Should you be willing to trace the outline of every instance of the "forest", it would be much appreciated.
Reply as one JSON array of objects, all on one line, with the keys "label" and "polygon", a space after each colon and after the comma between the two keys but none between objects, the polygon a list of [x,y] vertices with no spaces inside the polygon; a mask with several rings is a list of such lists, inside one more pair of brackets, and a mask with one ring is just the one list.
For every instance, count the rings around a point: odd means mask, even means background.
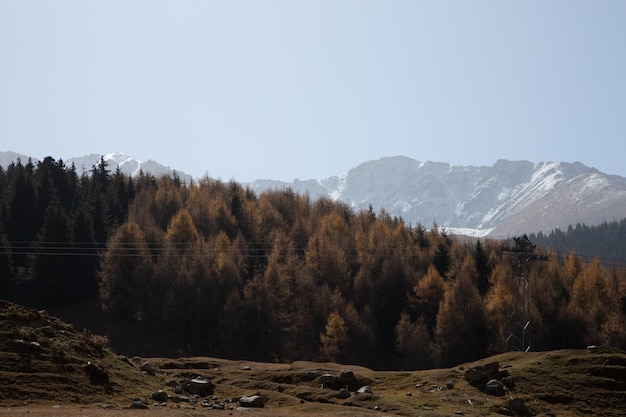
[{"label": "forest", "polygon": [[541,232],[529,235],[532,242],[544,248],[552,248],[554,252],[567,253],[574,251],[581,257],[591,259],[598,257],[604,265],[617,264],[626,267],[626,219],[621,219],[608,222],[606,221],[598,225],[591,226],[584,224],[571,225],[564,231],[557,228],[545,234]]},{"label": "forest", "polygon": [[528,280],[528,314],[532,351],[609,344],[626,350],[626,269],[599,258],[580,257],[575,251],[561,252],[538,246],[539,255],[526,263],[510,251],[511,242],[453,237],[441,228],[410,225],[384,211],[353,211],[348,205],[326,198],[314,200],[287,189],[268,191],[258,195],[236,183],[205,178],[186,184],[176,176],[156,178],[142,173],[133,178],[109,169],[105,161],[81,172],[49,157],[38,163],[18,161],[0,172],[0,298],[26,300],[34,307],[49,308],[97,299],[106,314],[122,321],[155,324],[179,344],[181,354],[267,361],[319,360],[361,364],[379,369],[420,369],[454,365],[511,349],[510,334],[512,312],[518,301],[521,276]]}]

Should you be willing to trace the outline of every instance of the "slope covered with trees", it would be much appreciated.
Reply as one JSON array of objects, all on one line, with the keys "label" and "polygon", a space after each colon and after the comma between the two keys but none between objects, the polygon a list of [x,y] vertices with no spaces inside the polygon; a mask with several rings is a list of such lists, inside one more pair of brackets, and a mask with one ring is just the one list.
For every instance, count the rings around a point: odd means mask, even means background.
[{"label": "slope covered with trees", "polygon": [[0,168],[0,276],[2,280],[0,288],[0,297],[11,297],[17,290],[27,288],[26,301],[46,308],[91,298],[98,297],[98,264],[97,251],[104,248],[110,233],[126,220],[129,201],[133,198],[135,187],[133,180],[117,172],[111,174],[103,160],[90,171],[78,174],[74,167],[66,167],[63,162],[47,157],[36,165],[31,162],[24,164],[20,161],[9,166],[6,171]]},{"label": "slope covered with trees", "polygon": [[[353,212],[347,205],[327,199],[312,200],[287,189],[256,194],[234,182],[225,183],[207,178],[187,185],[177,178],[142,176],[131,179],[118,172],[109,173],[104,162],[79,176],[74,168],[48,157],[37,165],[16,163],[0,173],[0,181],[2,297],[30,294],[30,301],[43,308],[98,297],[106,313],[124,321],[155,325],[178,345],[181,353],[274,361],[305,359],[359,363],[375,367],[421,368],[452,365],[506,350],[507,322],[518,286],[517,259],[500,250],[502,242],[461,240],[420,225],[412,227],[382,211]],[[572,253],[532,263],[529,273],[529,293],[533,351],[604,343],[626,349],[625,319],[626,270],[603,266],[598,259],[587,261]]]},{"label": "slope covered with trees", "polygon": [[602,224],[591,226],[584,224],[577,224],[574,226],[569,226],[565,231],[558,228],[546,234],[540,233],[530,235],[531,240],[543,248],[551,248],[553,251],[561,253],[569,253],[574,251],[582,257],[589,258],[597,257],[605,264],[610,265],[611,263],[626,266],[626,218],[619,221],[603,222]]}]

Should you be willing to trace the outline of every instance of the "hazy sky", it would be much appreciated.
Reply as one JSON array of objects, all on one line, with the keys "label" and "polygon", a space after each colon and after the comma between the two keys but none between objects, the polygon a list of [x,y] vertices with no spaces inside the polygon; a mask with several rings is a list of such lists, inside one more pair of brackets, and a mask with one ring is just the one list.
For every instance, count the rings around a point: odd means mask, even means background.
[{"label": "hazy sky", "polygon": [[387,156],[404,155],[424,162],[429,160],[468,165],[492,165],[497,159],[581,162],[610,174],[626,175],[626,0],[560,1],[402,1],[328,0],[174,1],[0,0],[0,150],[18,152],[39,158],[50,155],[58,159],[94,153],[124,152],[141,160],[152,159],[193,175],[245,181],[261,178],[285,180],[323,178],[344,173],[359,163]]}]

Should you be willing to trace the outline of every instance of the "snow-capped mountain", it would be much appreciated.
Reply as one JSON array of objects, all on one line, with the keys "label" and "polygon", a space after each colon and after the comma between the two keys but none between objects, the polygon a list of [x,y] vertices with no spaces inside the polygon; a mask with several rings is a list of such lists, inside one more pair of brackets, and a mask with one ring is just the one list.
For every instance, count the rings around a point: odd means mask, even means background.
[{"label": "snow-capped mountain", "polygon": [[[108,163],[110,169],[113,171],[119,167],[120,171],[125,174],[131,176],[137,176],[141,171],[146,174],[154,175],[156,178],[164,175],[169,176],[175,172],[183,181],[190,181],[192,176],[159,163],[153,160],[141,161],[120,152],[102,155],[103,159]],[[90,170],[92,166],[97,165],[100,161],[101,155],[95,154],[91,154],[86,156],[71,158],[64,162],[67,165],[74,164],[78,170],[85,169]]]},{"label": "snow-capped mountain", "polygon": [[[78,157],[73,157],[63,161],[66,166],[74,165],[78,173],[91,170],[93,166],[97,166],[100,162],[101,156],[108,165],[108,169],[112,172],[119,168],[122,173],[131,176],[136,176],[141,171],[146,174],[154,175],[156,177],[173,174],[174,170],[153,160],[141,161],[119,152],[104,155],[94,154]],[[15,162],[19,159],[25,164],[29,159],[35,164],[40,161],[34,158],[25,155],[13,152],[0,152],[0,166],[6,168],[10,163]],[[180,171],[175,172],[183,181],[190,181],[193,177]]]},{"label": "snow-capped mountain", "polygon": [[626,178],[608,175],[579,163],[532,162],[499,160],[492,166],[459,166],[438,162],[421,162],[405,157],[390,157],[360,164],[344,175],[320,180],[296,181],[289,183],[264,180],[246,184],[258,193],[267,189],[290,187],[298,193],[307,193],[313,198],[324,196],[345,202],[355,209],[367,209],[370,205],[377,211],[383,208],[391,215],[402,217],[407,223],[423,225],[428,228],[435,224],[467,234],[501,237],[541,231],[548,232],[557,227],[563,229],[578,223],[593,225],[606,221],[619,220],[626,217]]},{"label": "snow-capped mountain", "polygon": [[[245,184],[258,194],[266,190],[290,188],[294,191],[302,194],[306,193],[313,199],[324,197],[347,203],[355,210],[372,208],[377,212],[383,209],[391,215],[401,217],[408,223],[429,228],[435,224],[445,227],[450,231],[477,236],[507,237],[541,231],[546,233],[556,228],[565,229],[580,222],[589,225],[626,218],[626,178],[608,175],[579,163],[532,162],[499,160],[492,166],[462,166],[439,162],[421,162],[407,157],[397,156],[362,163],[344,174],[319,180],[295,180],[291,182],[260,180]],[[137,175],[139,171],[156,176],[171,175],[175,170],[151,160],[142,162],[119,152],[102,156],[112,171],[118,167],[126,175]],[[73,163],[79,173],[89,169],[100,162],[100,155],[93,154],[64,161],[67,166]],[[5,168],[19,158],[26,162],[30,157],[12,152],[0,152],[0,166]],[[176,170],[182,181],[190,181],[193,177]]]}]

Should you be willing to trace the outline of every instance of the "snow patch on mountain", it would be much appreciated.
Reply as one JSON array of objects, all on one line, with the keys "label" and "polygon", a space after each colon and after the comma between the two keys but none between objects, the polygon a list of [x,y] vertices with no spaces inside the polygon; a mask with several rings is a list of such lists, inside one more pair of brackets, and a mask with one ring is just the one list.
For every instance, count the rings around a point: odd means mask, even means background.
[{"label": "snow patch on mountain", "polygon": [[[626,181],[622,177],[606,175],[580,163],[539,162],[498,160],[493,166],[462,166],[430,161],[422,162],[404,157],[390,157],[363,163],[342,175],[315,182],[318,187],[315,194],[320,195],[320,187],[324,187],[326,197],[347,203],[355,210],[372,208],[377,211],[384,210],[392,216],[402,217],[408,224],[435,225],[472,236],[504,236],[541,231],[549,231],[557,227],[566,228],[569,224],[584,223],[591,225],[604,221],[618,220],[626,217]],[[246,184],[259,194],[271,183],[275,189],[277,182],[253,183]],[[290,183],[280,183],[282,188],[290,187]]]}]

